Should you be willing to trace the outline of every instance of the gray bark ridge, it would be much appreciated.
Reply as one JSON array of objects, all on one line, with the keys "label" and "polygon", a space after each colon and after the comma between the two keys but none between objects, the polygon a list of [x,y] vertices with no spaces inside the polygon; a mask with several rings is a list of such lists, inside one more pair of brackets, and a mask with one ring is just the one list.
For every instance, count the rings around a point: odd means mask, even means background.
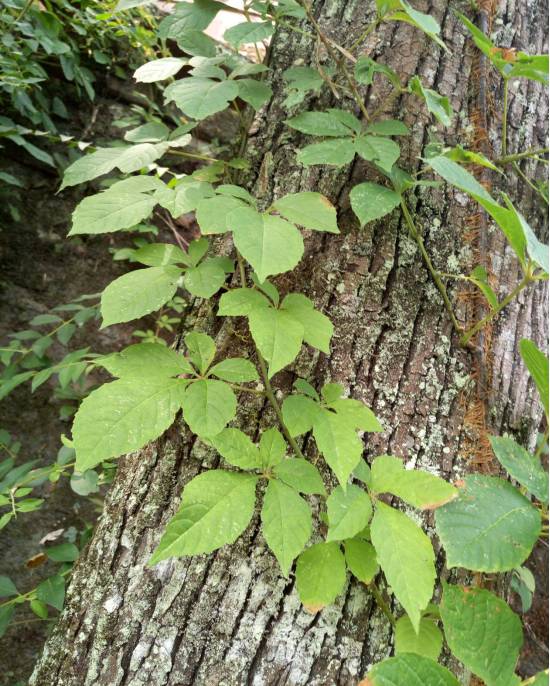
[{"label": "gray bark ridge", "polygon": [[[123,458],[91,544],[76,564],[65,607],[31,679],[32,686],[283,686],[356,684],[372,664],[391,654],[393,633],[365,587],[351,580],[337,602],[313,616],[301,608],[292,577],[283,578],[261,535],[257,516],[238,542],[207,556],[167,560],[150,569],[146,564],[166,524],[178,506],[183,485],[203,469],[218,464],[215,454],[190,436],[179,421],[162,438],[138,453]],[[472,364],[471,355],[459,348],[446,311],[398,212],[359,231],[349,207],[349,189],[369,175],[368,166],[360,161],[340,171],[300,167],[294,153],[305,141],[283,124],[289,115],[280,96],[281,72],[300,59],[310,64],[313,51],[309,40],[279,28],[270,51],[275,97],[262,114],[250,143],[254,170],[247,185],[265,195],[266,202],[289,192],[318,189],[338,204],[341,236],[306,234],[306,253],[297,270],[277,280],[281,289],[303,291],[332,318],[336,329],[330,358],[304,350],[292,370],[280,373],[275,381],[287,391],[297,374],[321,382],[338,381],[374,410],[386,429],[384,434],[365,436],[365,457],[392,453],[450,479],[467,469],[467,428],[463,424]],[[449,96],[457,115],[447,139],[464,142],[472,60],[463,30],[445,0],[416,3],[441,21],[444,39],[453,52],[446,55],[410,26],[385,26],[372,52],[403,75],[420,74],[427,85]],[[525,335],[543,343],[545,287],[527,293],[500,318],[494,332],[492,429],[521,428],[531,438],[541,418],[536,395],[517,356],[517,341]],[[461,193],[444,188],[418,191],[415,210],[437,268],[447,272],[450,263],[471,266],[459,231],[472,207]],[[522,84],[513,100],[512,145],[542,146],[547,103],[539,88]],[[320,23],[337,41],[349,44],[365,28],[372,3],[318,0],[313,4]],[[431,121],[413,96],[404,96],[393,111],[414,131],[401,158],[403,166],[416,170]],[[543,0],[522,8],[511,2],[500,7],[501,16],[513,16],[513,43],[531,51],[543,49],[544,22],[532,21],[527,11],[543,16]],[[230,323],[241,336],[217,319],[210,303],[196,306],[184,326],[213,333],[234,354],[247,353],[245,325]],[[517,281],[518,267],[496,231],[491,234],[494,273],[504,290]],[[242,398],[238,420],[249,434],[275,422],[263,400]],[[267,182],[257,174],[268,151],[272,155]],[[310,104],[312,110],[336,104],[326,96]],[[529,216],[533,200],[525,194],[525,211]]]}]

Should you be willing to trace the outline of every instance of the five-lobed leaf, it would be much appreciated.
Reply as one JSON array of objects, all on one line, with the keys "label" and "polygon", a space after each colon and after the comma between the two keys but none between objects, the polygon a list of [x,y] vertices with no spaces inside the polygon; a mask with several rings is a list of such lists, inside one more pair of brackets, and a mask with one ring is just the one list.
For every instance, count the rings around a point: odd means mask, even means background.
[{"label": "five-lobed leaf", "polygon": [[304,499],[299,495],[295,489],[276,479],[270,479],[264,497],[261,515],[263,535],[268,545],[275,555],[284,575],[288,576],[292,563],[302,550],[311,536],[312,528],[312,521],[310,508]]},{"label": "five-lobed leaf", "polygon": [[436,575],[434,551],[430,540],[418,525],[402,512],[378,501],[371,525],[371,538],[376,551],[379,563],[395,595],[408,614],[415,631],[418,631],[422,612],[431,600]]},{"label": "five-lobed leaf", "polygon": [[299,556],[296,568],[296,583],[301,602],[308,611],[315,613],[334,601],[343,589],[346,579],[346,572],[345,559],[337,543],[319,543],[310,547]]},{"label": "five-lobed leaf", "polygon": [[227,544],[234,542],[247,527],[254,512],[257,477],[247,474],[215,470],[210,470],[199,475],[187,484],[184,490],[181,504],[177,513],[169,522],[157,548],[149,561],[149,565],[153,565],[167,558],[211,552]]}]

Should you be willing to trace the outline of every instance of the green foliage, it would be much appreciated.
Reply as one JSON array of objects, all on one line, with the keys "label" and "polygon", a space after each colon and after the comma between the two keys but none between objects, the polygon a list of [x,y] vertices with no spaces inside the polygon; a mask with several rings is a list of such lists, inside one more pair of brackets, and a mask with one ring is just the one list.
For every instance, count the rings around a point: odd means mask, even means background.
[{"label": "green foliage", "polygon": [[416,631],[408,617],[405,615],[398,619],[395,629],[395,651],[397,655],[405,653],[414,653],[431,659],[437,662],[441,652],[443,644],[443,636],[434,619],[427,617],[422,617],[420,621],[418,632]]},{"label": "green foliage", "polygon": [[352,484],[347,486],[345,491],[340,486],[333,490],[326,501],[329,526],[327,534],[327,541],[335,541],[349,539],[360,533],[368,524],[372,515],[372,507],[370,499],[366,492],[358,486]]},{"label": "green foliage", "polygon": [[359,221],[362,226],[389,213],[399,205],[401,200],[399,194],[381,185],[368,182],[355,185],[350,194],[350,199],[353,210]]},{"label": "green foliage", "polygon": [[314,613],[331,603],[339,595],[343,588],[346,580],[346,572],[345,559],[337,543],[325,542],[313,545],[299,556],[296,568],[296,585],[301,600],[306,609]]},{"label": "green foliage", "polygon": [[365,686],[424,686],[431,684],[442,686],[459,686],[459,682],[447,669],[431,659],[417,654],[409,653],[389,658],[375,665],[368,675]]}]

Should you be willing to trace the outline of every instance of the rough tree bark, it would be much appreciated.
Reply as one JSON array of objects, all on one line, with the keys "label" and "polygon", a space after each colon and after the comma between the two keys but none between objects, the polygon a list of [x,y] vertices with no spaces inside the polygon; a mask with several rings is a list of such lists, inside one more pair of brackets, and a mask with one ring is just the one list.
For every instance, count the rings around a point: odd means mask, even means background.
[{"label": "rough tree bark", "polygon": [[[180,420],[158,442],[122,460],[93,539],[76,566],[64,610],[30,682],[35,686],[157,686],[355,684],[371,664],[391,653],[391,631],[366,588],[352,581],[334,605],[313,616],[302,609],[291,578],[283,578],[259,531],[257,516],[240,541],[209,556],[165,561],[152,569],[145,565],[167,521],[177,508],[183,486],[204,467],[217,464],[215,454],[190,436]],[[385,434],[364,438],[367,458],[387,451],[449,478],[472,467],[471,427],[465,417],[474,392],[472,355],[460,348],[448,315],[398,211],[360,231],[349,208],[349,187],[372,174],[361,160],[339,171],[302,168],[295,160],[295,148],[304,142],[283,124],[289,113],[281,105],[282,71],[300,60],[309,65],[314,52],[308,39],[280,28],[273,41],[271,59],[275,97],[257,121],[249,145],[254,169],[247,183],[266,204],[284,193],[315,189],[324,193],[338,205],[341,236],[314,234],[306,236],[306,253],[296,271],[277,280],[283,292],[290,288],[307,293],[332,318],[336,330],[330,359],[304,351],[291,371],[280,372],[276,381],[288,390],[296,374],[341,382],[352,394],[372,407],[386,428]],[[406,78],[417,72],[430,86],[449,96],[456,115],[448,140],[465,144],[473,136],[467,113],[475,96],[476,78],[472,78],[473,50],[446,0],[416,3],[441,21],[444,38],[452,51],[446,55],[420,33],[405,25],[387,25],[367,47]],[[507,309],[494,328],[492,354],[487,357],[491,381],[489,423],[494,433],[511,428],[530,444],[541,418],[536,395],[516,352],[520,337],[530,337],[543,346],[546,326],[545,286],[538,286]],[[417,192],[415,211],[430,253],[441,271],[472,267],[472,246],[464,240],[463,229],[473,208],[464,195],[444,187]],[[501,42],[534,52],[544,51],[546,1],[522,2],[503,0],[498,8]],[[511,104],[510,151],[545,145],[546,100],[539,87],[523,82],[515,89]],[[322,26],[337,42],[349,45],[364,28],[375,4],[364,0],[314,0],[314,10]],[[414,133],[404,146],[401,165],[413,170],[420,167],[419,155],[428,141],[430,120],[414,96],[404,96],[393,107]],[[215,334],[232,353],[247,354],[244,326],[237,324],[237,331],[216,317],[212,304],[198,302],[183,324]],[[518,265],[496,230],[489,233],[493,270],[502,295],[518,280]],[[243,397],[238,422],[251,434],[274,420],[269,405]],[[536,225],[541,214],[527,186],[513,187],[507,187]],[[465,318],[472,303],[452,291],[459,317]],[[310,104],[314,110],[335,103],[327,96]],[[490,93],[498,100],[497,83]]]}]

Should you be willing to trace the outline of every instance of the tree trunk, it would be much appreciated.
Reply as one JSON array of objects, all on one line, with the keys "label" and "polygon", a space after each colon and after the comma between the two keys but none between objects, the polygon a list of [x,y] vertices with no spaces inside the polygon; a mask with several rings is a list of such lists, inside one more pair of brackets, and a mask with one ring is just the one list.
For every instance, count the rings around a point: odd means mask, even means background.
[{"label": "tree trunk", "polygon": [[[159,441],[122,460],[92,541],[75,568],[63,613],[30,680],[34,686],[138,686],[299,685],[356,684],[372,664],[391,653],[392,631],[366,588],[352,580],[335,604],[312,616],[301,607],[292,576],[283,578],[260,533],[258,515],[239,541],[210,555],[167,560],[152,568],[145,566],[167,522],[177,509],[183,486],[203,468],[217,464],[215,452],[196,441],[179,420]],[[281,28],[274,37],[270,57],[275,97],[258,118],[248,146],[254,169],[247,183],[265,205],[285,193],[314,189],[327,195],[339,208],[340,235],[307,233],[306,252],[297,270],[278,279],[280,289],[306,292],[331,318],[336,328],[330,358],[304,350],[293,368],[277,374],[276,383],[287,391],[298,374],[319,382],[338,381],[374,410],[387,431],[365,438],[365,457],[389,452],[450,479],[479,462],[479,413],[485,410],[473,375],[477,364],[473,354],[459,347],[448,314],[398,211],[360,231],[350,209],[348,194],[352,185],[373,175],[362,160],[340,170],[300,167],[294,154],[304,139],[283,124],[290,114],[282,105],[282,71],[300,60],[310,65],[315,51],[309,39]],[[409,25],[386,24],[367,47],[371,55],[389,64],[405,80],[419,73],[427,86],[449,96],[456,115],[445,142],[471,144],[475,133],[469,119],[477,85],[474,50],[446,0],[416,3],[419,9],[431,12],[442,24],[443,37],[452,52],[446,54]],[[537,396],[517,353],[519,338],[529,337],[544,346],[546,286],[536,286],[507,308],[493,328],[491,350],[484,357],[488,382],[486,422],[490,431],[516,430],[531,445],[542,416]],[[477,211],[464,195],[445,186],[417,191],[415,213],[436,267],[445,272],[472,269],[477,238],[467,232],[469,217]],[[544,145],[547,102],[539,86],[524,81],[514,86],[511,104],[509,148],[511,152]],[[505,19],[500,42],[533,52],[544,52],[546,2],[521,3],[502,1],[497,14]],[[315,0],[313,8],[322,26],[340,44],[350,45],[365,27],[375,4],[363,1]],[[199,302],[184,321],[185,332],[194,328],[212,333],[234,354],[249,350],[244,323],[223,323],[211,303]],[[403,141],[402,167],[415,171],[432,123],[414,95],[393,102],[393,112],[411,128],[413,136]],[[520,268],[497,230],[489,232],[491,266],[501,296],[517,283]],[[250,435],[275,419],[265,401],[242,397],[238,420]],[[508,175],[507,188],[536,226],[542,215],[530,190]],[[450,289],[460,320],[472,318],[472,298]],[[335,105],[329,94],[308,104],[311,110]],[[499,116],[489,113],[492,139],[498,140]],[[490,97],[498,102],[500,83],[490,82]],[[312,440],[305,438],[304,450],[310,454]]]}]

